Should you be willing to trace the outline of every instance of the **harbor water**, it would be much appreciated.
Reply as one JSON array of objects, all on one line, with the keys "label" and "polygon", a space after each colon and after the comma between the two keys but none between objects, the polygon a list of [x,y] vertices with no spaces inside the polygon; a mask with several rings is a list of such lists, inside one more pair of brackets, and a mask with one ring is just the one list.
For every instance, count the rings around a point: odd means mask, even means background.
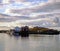
[{"label": "harbor water", "polygon": [[20,37],[18,37],[7,35],[9,34],[0,33],[0,51],[60,51],[60,35],[31,35],[28,37],[22,37],[24,38]]}]

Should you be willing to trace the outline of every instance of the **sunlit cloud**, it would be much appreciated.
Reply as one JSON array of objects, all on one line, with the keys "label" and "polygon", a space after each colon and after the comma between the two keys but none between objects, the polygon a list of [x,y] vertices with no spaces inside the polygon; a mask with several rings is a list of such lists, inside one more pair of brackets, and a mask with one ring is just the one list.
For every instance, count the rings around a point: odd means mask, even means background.
[{"label": "sunlit cloud", "polygon": [[3,5],[4,4],[7,3],[11,3],[9,1],[11,0],[2,0]]}]

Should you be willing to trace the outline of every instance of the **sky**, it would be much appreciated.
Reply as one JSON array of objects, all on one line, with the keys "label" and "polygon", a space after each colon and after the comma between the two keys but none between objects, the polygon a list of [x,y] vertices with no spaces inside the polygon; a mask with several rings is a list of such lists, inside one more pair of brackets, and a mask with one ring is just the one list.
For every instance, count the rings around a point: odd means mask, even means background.
[{"label": "sky", "polygon": [[[17,25],[33,25],[33,26],[44,26],[44,27],[48,27],[48,26],[58,26],[57,24],[60,22],[56,23],[56,18],[55,17],[58,17],[60,19],[59,16],[60,16],[60,12],[59,11],[60,11],[60,0],[0,0],[0,22],[3,22],[3,23],[0,23],[2,27],[4,24],[7,24],[5,26],[9,25],[8,26],[14,26],[14,25],[17,26]],[[51,20],[53,20],[51,21]],[[48,21],[49,20],[49,21]],[[9,23],[8,23],[9,22]],[[59,26],[60,26],[60,25]]]},{"label": "sky", "polygon": [[[27,13],[31,14],[29,13],[32,12],[33,13],[32,9],[36,8],[34,9],[37,10],[36,7],[39,8],[37,7],[41,7],[49,2],[56,2],[53,0],[0,0],[0,4],[1,2],[0,7],[0,13],[8,14],[13,16],[14,15],[19,15],[17,14],[21,15],[24,14],[22,15],[26,14],[23,12],[26,12],[25,9],[26,11],[27,9]],[[21,10],[22,13],[20,13]],[[16,11],[17,11],[17,12],[16,13]]]},{"label": "sky", "polygon": [[[0,13],[8,13],[10,9],[11,10],[11,9],[24,9],[24,8],[30,8],[39,5],[41,3],[42,4],[42,3],[46,3],[48,0],[24,0],[24,1],[21,1],[21,0],[10,0],[10,2],[9,2],[9,0],[0,0],[1,5],[0,5]],[[24,1],[26,1],[24,2]],[[13,1],[13,2],[12,2]],[[11,2],[11,3],[10,2]]]}]

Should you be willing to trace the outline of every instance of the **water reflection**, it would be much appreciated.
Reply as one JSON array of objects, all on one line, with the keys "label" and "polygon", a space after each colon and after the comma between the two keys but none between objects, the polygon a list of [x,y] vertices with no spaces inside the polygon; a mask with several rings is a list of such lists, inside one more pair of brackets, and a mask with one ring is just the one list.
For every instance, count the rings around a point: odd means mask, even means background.
[{"label": "water reflection", "polygon": [[59,47],[60,43],[60,35],[49,35],[51,36],[47,35],[38,35],[40,36],[35,35],[31,35],[27,38],[23,37],[23,38],[20,37],[10,36],[6,34],[0,34],[0,51],[59,51],[60,49],[60,45]]}]

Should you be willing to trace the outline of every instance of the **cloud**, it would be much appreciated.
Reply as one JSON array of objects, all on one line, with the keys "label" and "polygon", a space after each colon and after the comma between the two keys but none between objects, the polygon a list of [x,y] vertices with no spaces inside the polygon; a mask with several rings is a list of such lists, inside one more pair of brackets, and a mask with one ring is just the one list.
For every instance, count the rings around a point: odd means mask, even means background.
[{"label": "cloud", "polygon": [[[32,4],[28,2],[25,2],[23,5],[19,4],[17,6],[15,5],[15,6],[13,6],[12,5],[10,6],[11,9],[9,9],[9,7],[6,9],[5,13],[7,13],[7,10],[9,13],[14,13],[14,14],[22,14],[22,15],[28,14],[37,11],[37,9],[35,8],[36,7],[38,8],[38,5],[39,5],[41,6],[44,5],[45,3],[41,3],[41,4],[35,4],[34,6],[33,3]],[[19,6],[17,7],[17,6]],[[17,8],[19,8],[17,9]],[[21,6],[20,5],[21,5]],[[20,7],[19,7],[20,6]],[[11,7],[12,7],[12,8]],[[14,8],[13,7],[14,7]],[[9,10],[9,11],[8,11]]]},{"label": "cloud", "polygon": [[[1,15],[0,20],[0,22],[10,22],[10,25],[12,21],[13,23],[12,22],[13,26],[15,24],[19,24],[32,25],[46,26],[57,26],[59,22],[60,21],[56,22],[55,20],[57,19],[55,19],[56,17],[60,19],[59,17],[60,17],[59,13],[60,14],[59,10],[60,12],[60,2],[57,2],[60,0],[56,1],[58,0],[54,1],[56,0],[47,0],[49,1],[45,0],[46,1],[40,0],[5,0],[7,1],[3,0],[3,3],[0,8],[0,13],[3,13],[3,15]],[[4,3],[8,3],[9,4],[4,4]],[[3,8],[2,6],[3,4]],[[37,1],[37,2],[36,3],[36,1]],[[38,1],[39,1],[39,2],[38,3]],[[13,3],[12,4],[12,2],[13,2]],[[5,14],[7,15],[4,15]],[[51,20],[53,21],[50,21]]]},{"label": "cloud", "polygon": [[[47,12],[52,13],[50,12],[59,12],[60,8],[60,2],[56,3],[44,3],[33,5],[28,4],[31,6],[27,7],[21,7],[17,9],[12,8],[12,9],[7,8],[5,12],[6,13],[12,15],[31,15],[31,13],[37,13],[35,15],[39,13],[41,14],[41,12],[46,13]],[[13,7],[13,6],[12,5],[12,7]],[[58,10],[59,11],[57,11],[57,10]]]},{"label": "cloud", "polygon": [[7,3],[11,3],[9,1],[11,0],[2,0],[3,5],[4,4]]},{"label": "cloud", "polygon": [[15,2],[46,2],[48,0],[15,0]]},{"label": "cloud", "polygon": [[56,0],[56,2],[60,2],[60,0]]}]

